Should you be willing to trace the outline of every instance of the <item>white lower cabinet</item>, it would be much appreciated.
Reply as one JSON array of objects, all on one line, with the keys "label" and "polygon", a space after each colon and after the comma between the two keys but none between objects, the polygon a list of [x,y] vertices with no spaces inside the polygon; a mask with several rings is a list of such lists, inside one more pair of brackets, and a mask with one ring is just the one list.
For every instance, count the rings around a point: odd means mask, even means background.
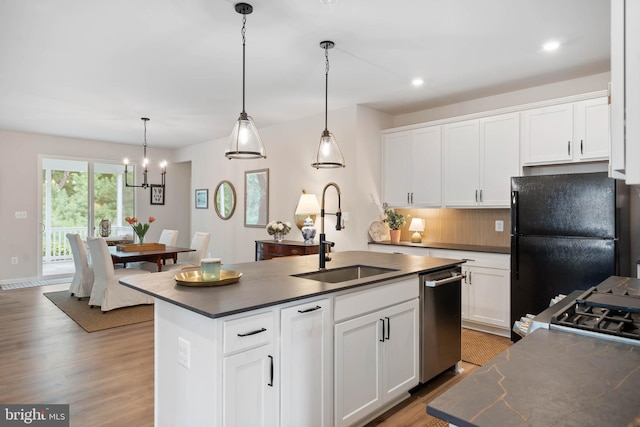
[{"label": "white lower cabinet", "polygon": [[269,312],[225,321],[223,327],[224,342],[223,347],[226,354],[223,358],[222,369],[222,410],[222,426],[276,426],[278,422],[278,412],[279,392],[278,357],[275,339],[277,332],[274,320],[275,312]]},{"label": "white lower cabinet", "polygon": [[[463,283],[463,318],[473,322],[478,322],[503,328],[509,328],[510,318],[509,306],[510,302],[509,295],[510,276],[508,270],[492,268],[474,267],[464,267],[463,272],[465,279]],[[466,307],[464,303],[465,299],[467,302]]]},{"label": "white lower cabinet", "polygon": [[477,252],[431,249],[431,256],[440,258],[459,259],[467,260],[462,266],[462,272],[465,277],[462,283],[462,314],[463,326],[505,336],[510,336],[510,256],[506,254],[483,253]]},{"label": "white lower cabinet", "polygon": [[324,299],[281,309],[280,388],[281,393],[280,410],[280,425],[284,427],[313,426],[332,426],[332,401],[331,396],[333,373],[332,352],[332,326],[331,303],[329,299]]},{"label": "white lower cabinet", "polygon": [[277,426],[278,414],[278,387],[279,383],[276,378],[275,344],[266,345],[223,358],[223,426]]},{"label": "white lower cabinet", "polygon": [[346,426],[354,424],[388,404],[401,398],[410,389],[419,383],[419,343],[418,339],[419,303],[416,298],[409,301],[335,324],[335,400],[336,426]]}]

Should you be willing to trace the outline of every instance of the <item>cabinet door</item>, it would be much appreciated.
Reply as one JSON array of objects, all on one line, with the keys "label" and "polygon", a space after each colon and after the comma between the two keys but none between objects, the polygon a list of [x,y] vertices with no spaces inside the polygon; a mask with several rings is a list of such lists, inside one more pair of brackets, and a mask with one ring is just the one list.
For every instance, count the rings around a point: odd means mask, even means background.
[{"label": "cabinet door", "polygon": [[278,388],[276,365],[274,358],[274,346],[270,344],[223,358],[223,425],[227,427],[236,426],[240,427],[249,426],[276,426],[278,419]]},{"label": "cabinet door", "polygon": [[419,323],[419,301],[415,299],[384,310],[381,318],[386,324],[382,346],[382,368],[384,401],[393,400],[419,383],[419,341],[418,337]]},{"label": "cabinet door", "polygon": [[411,137],[409,131],[383,135],[382,139],[383,149],[383,201],[387,202],[390,206],[408,206],[409,202],[410,184],[410,159]]},{"label": "cabinet door", "polygon": [[469,319],[469,274],[469,267],[464,265],[462,267],[462,273],[464,277],[461,283],[461,318],[465,320]]},{"label": "cabinet door", "polygon": [[471,120],[444,126],[444,188],[444,206],[473,206],[478,203],[479,189],[479,120]]},{"label": "cabinet door", "polygon": [[417,130],[411,132],[411,152],[409,156],[411,161],[411,180],[410,199],[412,207],[440,207],[442,202],[442,164],[441,141],[441,126],[435,126]]},{"label": "cabinet door", "polygon": [[609,107],[607,102],[607,98],[597,98],[576,102],[574,106],[575,120],[575,158],[578,160],[604,160],[608,159],[609,144]]},{"label": "cabinet door", "polygon": [[476,267],[469,267],[466,282],[468,286],[468,310],[467,319],[471,321],[483,323],[500,327],[509,328],[510,318],[510,278],[509,271],[499,269]]},{"label": "cabinet door", "polygon": [[332,366],[331,320],[330,305],[328,298],[284,309],[281,312],[281,349],[280,353],[281,367],[281,400],[280,425],[293,427],[302,426],[332,426],[331,402]]},{"label": "cabinet door", "polygon": [[570,162],[573,157],[572,145],[573,135],[573,104],[562,104],[543,108],[527,110],[523,114],[523,164],[536,164]]},{"label": "cabinet door", "polygon": [[520,175],[519,156],[520,137],[519,112],[480,119],[480,189],[482,193],[478,196],[484,207],[510,207],[510,177]]},{"label": "cabinet door", "polygon": [[381,406],[383,397],[381,388],[380,367],[380,346],[382,342],[382,330],[384,326],[379,313],[372,313],[351,320],[336,324],[334,328],[335,346],[335,423],[337,427],[351,425],[355,422]]}]

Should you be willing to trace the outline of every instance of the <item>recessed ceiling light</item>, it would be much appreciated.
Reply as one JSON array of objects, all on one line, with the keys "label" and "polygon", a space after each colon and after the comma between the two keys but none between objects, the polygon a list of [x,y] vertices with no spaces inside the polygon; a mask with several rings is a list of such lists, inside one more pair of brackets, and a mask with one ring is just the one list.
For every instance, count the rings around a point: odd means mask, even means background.
[{"label": "recessed ceiling light", "polygon": [[412,80],[412,84],[414,87],[418,87],[423,85],[424,84],[424,80],[421,78],[417,77],[413,79]]},{"label": "recessed ceiling light", "polygon": [[543,50],[549,52],[557,50],[560,46],[560,42],[559,41],[551,40],[553,41],[549,41],[543,44]]},{"label": "recessed ceiling light", "polygon": [[336,0],[321,0],[321,3],[329,5],[332,5],[336,3],[338,1]]}]

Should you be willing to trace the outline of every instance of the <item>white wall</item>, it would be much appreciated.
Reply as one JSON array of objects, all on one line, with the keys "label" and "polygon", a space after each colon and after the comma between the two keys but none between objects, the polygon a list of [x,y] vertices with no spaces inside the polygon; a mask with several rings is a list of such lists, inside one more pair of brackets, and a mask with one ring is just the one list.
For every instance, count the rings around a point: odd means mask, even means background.
[{"label": "white wall", "polygon": [[[325,227],[327,239],[335,242],[335,250],[340,251],[357,249],[366,250],[368,241],[367,232],[370,222],[377,218],[378,190],[380,186],[380,130],[392,124],[391,116],[363,107],[350,107],[329,113],[329,129],[335,135],[345,158],[346,169],[314,169],[310,165],[324,127],[323,117],[319,115],[283,124],[259,129],[267,151],[267,158],[260,160],[229,160],[224,157],[226,138],[184,148],[176,151],[175,156],[176,161],[192,160],[192,195],[195,189],[209,189],[209,209],[192,209],[192,231],[206,231],[212,234],[209,250],[211,256],[220,257],[225,264],[254,261],[255,240],[272,239],[264,228],[249,228],[244,226],[244,171],[269,168],[269,220],[295,221],[294,213],[302,190],[316,194],[320,202],[323,188],[329,182],[336,182],[342,191],[342,211],[348,213],[350,218],[344,230],[335,231],[335,216],[326,216]],[[236,187],[237,205],[234,215],[228,220],[222,220],[216,214],[212,203],[214,189],[221,180],[228,180]],[[334,188],[329,188],[326,193],[326,212],[335,212],[337,205],[337,196]],[[285,238],[289,240],[303,240],[300,232],[295,226]]]},{"label": "white wall", "polygon": [[[120,162],[126,157],[133,161],[142,157],[142,145],[113,144],[97,141],[6,131],[0,131],[0,153],[2,153],[2,168],[0,168],[0,234],[1,238],[0,251],[0,280],[11,279],[28,279],[37,277],[38,266],[41,261],[37,251],[38,241],[41,237],[38,214],[40,177],[39,172],[40,168],[39,159],[44,156],[62,157],[109,162]],[[157,239],[163,227],[179,229],[184,236],[190,233],[189,210],[182,207],[186,205],[182,199],[189,186],[189,164],[173,165],[170,150],[154,149],[152,144],[149,149],[149,157],[168,160],[166,205],[162,206],[150,206],[148,190],[136,189],[137,214],[141,217],[155,216],[158,220],[151,228],[148,234],[149,239]],[[159,182],[159,169],[156,173],[150,166],[150,182]],[[15,211],[27,211],[27,219],[15,219]],[[19,261],[18,265],[12,265],[10,261],[11,257],[18,257]]]}]

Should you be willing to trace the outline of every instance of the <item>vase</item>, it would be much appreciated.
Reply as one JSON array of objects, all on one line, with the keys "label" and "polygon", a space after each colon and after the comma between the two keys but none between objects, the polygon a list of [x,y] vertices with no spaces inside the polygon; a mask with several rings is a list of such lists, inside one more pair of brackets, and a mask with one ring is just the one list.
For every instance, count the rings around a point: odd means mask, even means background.
[{"label": "vase", "polygon": [[276,231],[273,236],[275,241],[279,242],[283,241],[284,234],[282,232]]},{"label": "vase", "polygon": [[391,243],[399,243],[400,239],[401,230],[390,230],[390,239]]},{"label": "vase", "polygon": [[140,245],[144,244],[144,236],[145,238],[144,234],[140,235],[141,234],[136,234],[138,238],[138,242]]}]

